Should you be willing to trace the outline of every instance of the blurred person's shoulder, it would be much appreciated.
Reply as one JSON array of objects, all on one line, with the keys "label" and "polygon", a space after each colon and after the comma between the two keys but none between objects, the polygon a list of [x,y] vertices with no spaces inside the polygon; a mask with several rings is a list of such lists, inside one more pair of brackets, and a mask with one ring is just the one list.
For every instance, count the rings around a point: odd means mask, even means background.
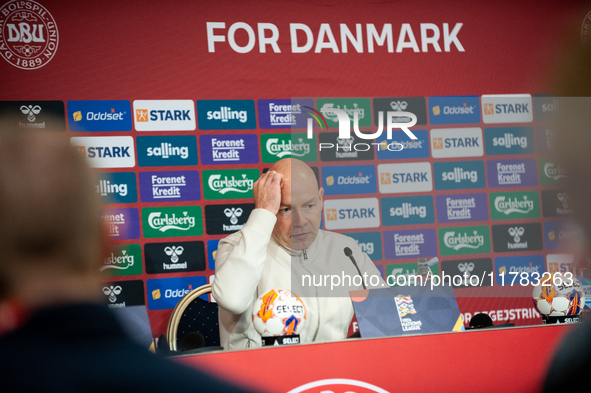
[{"label": "blurred person's shoulder", "polygon": [[563,390],[566,386],[573,387],[581,383],[585,379],[584,375],[591,369],[591,320],[588,320],[583,323],[571,329],[564,337],[558,346],[549,364],[544,385],[544,392],[554,392]]}]

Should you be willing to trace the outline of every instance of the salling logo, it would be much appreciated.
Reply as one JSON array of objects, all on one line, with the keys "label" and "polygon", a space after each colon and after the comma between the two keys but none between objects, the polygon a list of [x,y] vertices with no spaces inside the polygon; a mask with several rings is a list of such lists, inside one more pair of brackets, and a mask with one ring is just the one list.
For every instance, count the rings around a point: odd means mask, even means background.
[{"label": "salling logo", "polygon": [[178,217],[173,212],[171,216],[165,214],[163,218],[161,212],[153,212],[149,214],[148,221],[149,225],[154,229],[163,232],[172,229],[186,231],[194,227],[195,227],[195,217],[188,215],[188,212],[183,212],[183,217]]},{"label": "salling logo", "polygon": [[433,166],[435,173],[435,188],[439,190],[471,188],[481,188],[485,186],[485,178],[484,163],[481,161],[463,161],[459,162],[435,162]]},{"label": "salling logo", "polygon": [[566,169],[562,166],[559,165],[551,162],[546,162],[544,165],[544,174],[549,178],[555,181],[559,180],[560,179],[568,177]]},{"label": "salling logo", "polygon": [[203,130],[224,129],[252,129],[256,128],[256,119],[253,100],[198,100],[197,105],[199,128]]},{"label": "salling logo", "polygon": [[534,210],[534,200],[528,200],[527,195],[523,195],[523,200],[520,200],[516,197],[507,199],[505,196],[497,196],[494,201],[494,205],[496,210],[501,213],[508,215],[513,213],[517,213],[526,214]]},{"label": "salling logo", "polygon": [[112,183],[108,180],[100,180],[98,185],[95,186],[96,191],[99,195],[103,196],[107,196],[111,194],[117,194],[120,196],[127,196],[128,192],[127,183]]},{"label": "salling logo", "polygon": [[278,138],[269,138],[266,143],[266,149],[269,154],[276,156],[279,158],[290,157],[302,157],[308,155],[310,152],[310,145],[307,141],[306,143],[303,138],[298,138],[296,142],[290,140],[286,143],[285,139],[280,141]]},{"label": "salling logo", "polygon": [[471,235],[467,232],[461,233],[457,233],[457,236],[455,231],[445,232],[444,237],[443,237],[445,246],[454,250],[459,250],[465,248],[474,249],[478,249],[484,245],[484,236],[480,235],[476,229]]},{"label": "salling logo", "polygon": [[408,218],[415,215],[420,217],[425,218],[427,214],[427,207],[423,205],[416,206],[411,203],[402,203],[402,205],[398,207],[390,207],[390,217],[397,217]]},{"label": "salling logo", "polygon": [[395,232],[394,237],[395,254],[399,257],[414,256],[420,255],[420,245],[425,243],[424,233],[422,233],[403,235]]},{"label": "salling logo", "polygon": [[5,60],[17,68],[28,70],[38,69],[48,63],[56,53],[59,40],[58,30],[55,21],[46,8],[34,1],[11,1],[0,7],[0,45],[1,49],[0,53]]},{"label": "salling logo", "polygon": [[139,166],[178,166],[195,165],[198,163],[197,156],[197,143],[195,135],[186,135],[182,136],[139,136],[136,138],[138,155],[138,162]]},{"label": "salling logo", "polygon": [[164,248],[164,253],[170,257],[171,263],[163,263],[163,270],[187,269],[187,262],[179,263],[179,256],[183,254],[184,250],[183,246],[176,246],[168,246]]},{"label": "salling logo", "polygon": [[135,100],[133,103],[136,131],[192,131],[196,129],[194,105],[193,101],[189,100]]},{"label": "salling logo", "polygon": [[508,242],[506,247],[510,250],[517,249],[527,249],[528,245],[527,241],[523,242],[521,242],[521,237],[524,236],[525,232],[525,228],[523,227],[512,227],[508,228],[508,234],[513,237],[514,243]]},{"label": "salling logo", "polygon": [[369,256],[373,255],[375,249],[374,244],[373,242],[361,242],[357,239],[355,239],[356,242],[359,247],[361,248],[362,252],[364,252],[368,254]]},{"label": "salling logo", "polygon": [[217,111],[207,111],[207,120],[220,120],[223,122],[228,122],[228,120],[237,120],[241,122],[241,123],[245,123],[248,119],[248,114],[246,110],[232,110],[232,108],[228,106],[223,106]]},{"label": "salling logo", "polygon": [[127,254],[127,250],[121,250],[121,254],[116,255],[111,251],[110,255],[104,258],[104,264],[98,270],[102,271],[109,269],[125,270],[133,266],[134,266],[134,255],[130,254]]},{"label": "salling logo", "polygon": [[411,197],[404,197],[382,198],[381,203],[383,225],[407,225],[433,223],[434,219],[433,198],[429,195],[419,196],[415,195]]},{"label": "salling logo", "polygon": [[147,156],[149,157],[153,156],[158,157],[165,159],[176,156],[186,160],[189,156],[189,148],[186,146],[175,146],[171,143],[161,143],[160,146],[147,148]]},{"label": "salling logo", "polygon": [[247,174],[242,174],[242,179],[236,179],[233,175],[229,180],[227,175],[222,180],[222,175],[218,174],[210,175],[208,182],[209,188],[213,191],[223,194],[230,192],[234,192],[245,193],[250,191],[253,189],[254,179],[247,178]]},{"label": "salling logo", "polygon": [[478,171],[468,171],[463,168],[459,167],[455,167],[452,171],[442,173],[442,181],[449,181],[459,183],[465,180],[471,181],[472,183],[476,183],[478,180]]},{"label": "salling logo", "polygon": [[514,146],[518,146],[524,149],[528,148],[528,143],[526,135],[519,137],[507,132],[501,137],[495,137],[492,139],[493,143],[493,146],[497,147],[498,146],[508,148],[508,149]]}]

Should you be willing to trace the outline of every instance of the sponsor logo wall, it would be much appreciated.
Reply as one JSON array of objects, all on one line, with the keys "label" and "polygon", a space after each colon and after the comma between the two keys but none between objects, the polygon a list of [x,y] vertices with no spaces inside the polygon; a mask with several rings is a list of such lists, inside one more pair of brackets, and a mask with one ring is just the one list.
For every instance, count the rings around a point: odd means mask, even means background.
[{"label": "sponsor logo wall", "polygon": [[[313,167],[325,196],[321,228],[348,234],[384,273],[414,274],[417,259],[438,256],[441,261],[432,270],[449,274],[494,272],[496,285],[500,271],[569,271],[575,258],[567,254],[566,241],[577,237],[573,228],[561,223],[573,215],[569,194],[560,187],[568,171],[551,160],[555,133],[538,118],[538,110],[546,114],[552,102],[538,102],[538,96],[521,95],[517,96],[489,96],[285,99],[205,100],[136,100],[66,101],[13,101],[0,103],[0,114],[15,113],[18,128],[54,128],[61,129],[91,166],[100,171],[94,186],[105,207],[103,219],[115,244],[100,269],[109,280],[108,296],[120,298],[123,291],[145,294],[152,323],[166,317],[154,311],[171,309],[184,293],[206,283],[214,273],[218,243],[224,236],[242,229],[254,207],[252,200],[254,182],[276,161],[289,157],[301,159]],[[412,129],[418,140],[410,140],[401,130],[394,130],[390,139],[385,131],[375,140],[360,139],[352,130],[350,139],[338,138],[338,120],[330,111],[331,107],[346,111],[353,125],[355,110],[363,133],[374,132],[382,115],[392,112],[393,121],[409,121],[395,112],[409,111],[417,115],[417,125]],[[311,107],[324,114],[329,129],[315,124],[312,140],[305,133]],[[395,152],[385,147],[395,141],[404,148]],[[57,113],[63,124],[54,117],[43,118],[45,112]],[[334,144],[337,148],[319,149],[322,143]],[[354,148],[359,143],[369,143],[369,149]]]}]

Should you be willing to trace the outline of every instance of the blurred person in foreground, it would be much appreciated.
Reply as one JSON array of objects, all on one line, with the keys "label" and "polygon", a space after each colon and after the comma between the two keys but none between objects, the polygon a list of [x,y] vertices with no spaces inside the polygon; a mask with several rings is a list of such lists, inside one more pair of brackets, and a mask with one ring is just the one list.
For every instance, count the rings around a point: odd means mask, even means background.
[{"label": "blurred person in foreground", "polygon": [[67,138],[57,137],[46,131],[16,130],[7,129],[0,124],[0,287],[0,301],[3,305],[0,315],[0,372],[3,391],[118,392],[195,391],[206,392],[240,391],[200,373],[153,354],[131,341],[103,302],[98,268],[107,249],[106,235],[102,226],[98,198],[93,189],[93,174],[76,151],[70,147]]},{"label": "blurred person in foreground", "polygon": [[[349,291],[363,289],[362,285],[356,285],[345,278],[336,288],[331,288],[331,281],[318,285],[320,279],[331,275],[355,277],[359,275],[365,276],[363,281],[367,287],[387,287],[378,270],[367,254],[362,251],[353,238],[337,233],[320,230],[324,195],[311,168],[305,162],[287,157],[273,164],[267,173],[263,174],[253,186],[255,208],[242,229],[220,241],[216,257],[216,274],[213,283],[213,295],[220,307],[219,312],[221,345],[226,349],[256,348],[262,345],[261,336],[254,327],[252,314],[256,299],[273,289],[291,290],[304,302],[307,318],[300,333],[301,343],[345,339],[354,314]],[[345,253],[344,248],[349,248],[359,267],[359,272]]]},{"label": "blurred person in foreground", "polygon": [[[591,233],[591,72],[591,46],[584,47],[578,39],[569,50],[558,80],[556,111],[552,124],[555,130],[556,158],[568,171],[565,184],[570,196],[570,202],[575,212],[575,219],[582,229],[584,237],[588,240]],[[585,374],[591,366],[591,320],[588,320],[570,330],[558,348],[549,366],[544,386],[544,392],[552,392],[570,390],[585,384],[586,380]]]}]

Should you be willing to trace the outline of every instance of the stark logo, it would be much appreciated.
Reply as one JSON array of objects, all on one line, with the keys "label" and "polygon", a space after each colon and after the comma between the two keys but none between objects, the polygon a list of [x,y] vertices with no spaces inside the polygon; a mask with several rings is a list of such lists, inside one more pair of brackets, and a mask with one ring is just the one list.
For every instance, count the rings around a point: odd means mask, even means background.
[{"label": "stark logo", "polygon": [[494,105],[491,103],[485,103],[484,106],[484,111],[485,115],[494,115]]},{"label": "stark logo", "polygon": [[5,60],[17,68],[28,70],[38,69],[48,63],[54,56],[58,47],[59,37],[55,21],[46,8],[34,1],[21,1],[14,0],[7,3],[0,8],[0,43],[3,49],[0,53]]},{"label": "stark logo", "polygon": [[380,173],[380,184],[391,184],[391,175],[388,171],[388,173]]},{"label": "stark logo", "polygon": [[335,209],[327,209],[327,220],[332,221],[337,220],[337,210]]},{"label": "stark logo", "polygon": [[144,109],[137,109],[136,112],[136,122],[148,122],[148,110]]},{"label": "stark logo", "polygon": [[441,138],[433,138],[433,148],[436,149],[443,149],[443,139]]}]

